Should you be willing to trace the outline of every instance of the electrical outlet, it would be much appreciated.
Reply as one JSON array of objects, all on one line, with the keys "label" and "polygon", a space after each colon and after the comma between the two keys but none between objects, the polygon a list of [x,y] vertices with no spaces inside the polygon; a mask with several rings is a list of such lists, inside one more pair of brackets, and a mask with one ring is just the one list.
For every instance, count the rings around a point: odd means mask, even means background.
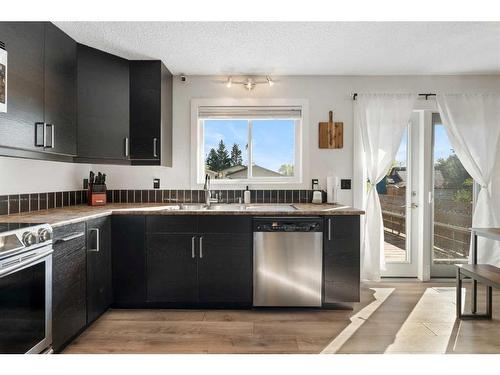
[{"label": "electrical outlet", "polygon": [[156,178],[154,178],[153,181],[153,188],[156,189],[160,189],[160,179]]},{"label": "electrical outlet", "polygon": [[350,190],[351,188],[351,179],[341,179],[341,189],[344,190]]}]

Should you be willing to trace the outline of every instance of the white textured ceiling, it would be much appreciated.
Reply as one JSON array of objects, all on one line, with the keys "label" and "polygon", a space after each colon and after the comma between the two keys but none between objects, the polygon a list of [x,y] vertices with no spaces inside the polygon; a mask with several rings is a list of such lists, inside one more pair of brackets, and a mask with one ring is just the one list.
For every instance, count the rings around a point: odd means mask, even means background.
[{"label": "white textured ceiling", "polygon": [[232,74],[318,75],[391,75],[414,74],[500,74],[500,22],[334,22],[324,23],[302,22],[54,22],[62,29],[79,42],[130,59],[161,59],[174,74],[205,75]]}]

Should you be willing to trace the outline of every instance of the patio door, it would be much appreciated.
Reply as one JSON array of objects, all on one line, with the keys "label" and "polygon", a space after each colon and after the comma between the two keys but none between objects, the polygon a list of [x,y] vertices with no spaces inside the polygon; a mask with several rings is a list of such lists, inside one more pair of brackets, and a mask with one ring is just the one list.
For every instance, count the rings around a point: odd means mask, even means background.
[{"label": "patio door", "polygon": [[467,263],[469,254],[471,236],[469,229],[472,225],[472,218],[474,199],[474,182],[463,166],[452,148],[449,138],[438,114],[434,112],[432,120],[433,154],[432,160],[433,176],[432,186],[433,198],[432,221],[432,239],[430,277],[454,277],[455,271],[454,264]]},{"label": "patio door", "polygon": [[386,176],[376,187],[379,194],[384,226],[384,251],[386,266],[386,270],[382,271],[382,277],[417,277],[417,246],[415,246],[415,238],[417,219],[416,215],[417,201],[416,183],[418,179],[418,141],[419,135],[418,128],[419,118],[417,113],[415,113],[406,129],[394,161]]}]

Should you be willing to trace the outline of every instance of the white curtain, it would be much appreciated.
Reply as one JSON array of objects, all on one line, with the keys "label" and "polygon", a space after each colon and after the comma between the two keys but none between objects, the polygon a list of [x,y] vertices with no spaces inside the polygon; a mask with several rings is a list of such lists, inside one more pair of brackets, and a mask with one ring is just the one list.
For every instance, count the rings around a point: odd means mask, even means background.
[{"label": "white curtain", "polygon": [[[497,156],[500,139],[500,94],[439,94],[436,98],[442,122],[446,129],[454,150],[464,167],[474,180],[481,186],[474,211],[472,223],[473,227],[497,227],[499,223],[492,200],[492,181],[500,173],[497,161]],[[500,260],[500,255],[498,251],[492,251],[492,247],[496,245],[490,241],[480,241],[478,249],[478,262],[498,264]]]},{"label": "white curtain", "polygon": [[368,181],[365,203],[364,238],[361,255],[361,279],[376,281],[380,279],[381,270],[385,269],[383,223],[380,202],[376,188],[376,184],[381,181],[388,171],[394,159],[401,142],[403,133],[408,123],[416,102],[417,96],[412,94],[358,94],[355,106],[355,121],[360,130],[363,146],[365,167]]}]

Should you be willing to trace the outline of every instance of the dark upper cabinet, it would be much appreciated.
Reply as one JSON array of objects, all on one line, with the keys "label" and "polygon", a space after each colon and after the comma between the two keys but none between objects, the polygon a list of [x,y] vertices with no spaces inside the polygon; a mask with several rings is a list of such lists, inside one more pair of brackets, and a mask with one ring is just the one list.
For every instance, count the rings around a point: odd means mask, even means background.
[{"label": "dark upper cabinet", "polygon": [[116,305],[121,306],[132,306],[142,304],[146,301],[146,260],[145,237],[145,216],[112,216],[112,272],[113,300]]},{"label": "dark upper cabinet", "polygon": [[[76,43],[68,36],[51,23],[45,22],[0,22],[0,40],[5,42],[8,54],[8,99],[7,114],[0,113],[0,146],[28,153],[22,154],[5,153],[6,155],[59,160],[58,155],[69,157],[66,161],[71,161],[72,156],[76,155]],[[47,143],[43,144],[43,134],[39,133],[36,140],[35,123],[47,123],[53,126],[46,128]],[[52,146],[52,130],[54,135],[54,141]]]},{"label": "dark upper cabinet", "polygon": [[78,114],[77,119],[78,139],[78,156],[77,161],[84,162],[88,161],[110,163],[129,163],[129,141],[129,61],[93,48],[79,44],[77,48],[77,96]]},{"label": "dark upper cabinet", "polygon": [[55,228],[54,232],[53,275],[52,273],[53,293],[52,326],[53,330],[53,347],[56,352],[60,351],[69,341],[85,327],[86,323],[86,248],[85,223],[78,223]]},{"label": "dark upper cabinet", "polygon": [[44,122],[44,22],[0,22],[0,40],[5,43],[8,56],[7,113],[0,113],[0,146],[11,148],[27,150],[37,150],[34,144],[34,136],[35,122]]},{"label": "dark upper cabinet", "polygon": [[252,280],[253,276],[252,271],[252,233],[244,233],[226,234],[220,233],[214,234],[206,233],[198,237],[198,267],[199,303],[239,303],[250,306],[252,305]]},{"label": "dark upper cabinet", "polygon": [[172,75],[161,61],[130,61],[130,157],[133,165],[157,165],[172,166],[172,116],[171,112],[172,106]]},{"label": "dark upper cabinet", "polygon": [[324,295],[323,302],[327,304],[339,302],[359,302],[360,268],[360,231],[359,216],[334,216],[325,219],[324,229],[324,248],[323,257],[324,271],[323,269]]},{"label": "dark upper cabinet", "polygon": [[111,304],[112,300],[111,259],[111,217],[103,217],[87,221],[87,319],[87,324],[91,323],[107,310]]},{"label": "dark upper cabinet", "polygon": [[197,258],[195,252],[195,238],[194,234],[153,234],[148,236],[147,243],[147,300],[153,302],[160,302],[195,303],[198,297],[197,264]]},{"label": "dark upper cabinet", "polygon": [[77,152],[76,125],[76,77],[77,71],[76,48],[77,45],[75,41],[54,25],[50,23],[46,23],[45,28],[45,58],[44,81],[44,115],[45,123],[52,125],[54,133],[54,147],[48,150],[51,152],[75,156]]}]

